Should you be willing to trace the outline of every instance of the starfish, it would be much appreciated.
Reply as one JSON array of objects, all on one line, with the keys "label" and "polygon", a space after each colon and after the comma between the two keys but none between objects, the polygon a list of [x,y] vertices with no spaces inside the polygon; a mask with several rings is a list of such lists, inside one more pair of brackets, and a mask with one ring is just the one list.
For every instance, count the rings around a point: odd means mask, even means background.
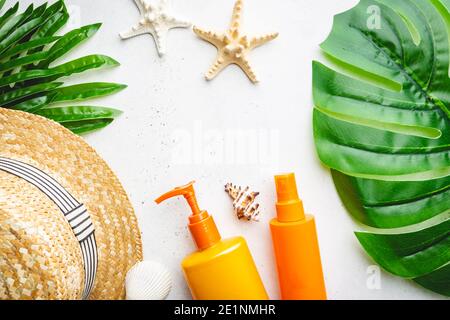
[{"label": "starfish", "polygon": [[241,26],[242,0],[237,0],[234,6],[230,28],[224,33],[218,33],[210,31],[206,31],[194,26],[194,32],[201,38],[217,47],[218,53],[216,60],[205,76],[207,80],[211,80],[222,70],[227,66],[231,64],[235,64],[239,66],[253,83],[259,82],[247,58],[247,54],[253,49],[274,39],[278,36],[278,33],[272,33],[261,36],[252,37],[250,38],[246,35],[241,34]]},{"label": "starfish", "polygon": [[191,26],[191,23],[177,19],[167,13],[167,0],[160,0],[158,5],[149,4],[146,0],[134,0],[141,14],[141,18],[137,25],[133,26],[131,30],[121,33],[120,35],[122,39],[126,39],[147,33],[151,34],[153,36],[159,56],[163,56],[165,53],[167,35],[169,30],[173,28],[186,28]]}]

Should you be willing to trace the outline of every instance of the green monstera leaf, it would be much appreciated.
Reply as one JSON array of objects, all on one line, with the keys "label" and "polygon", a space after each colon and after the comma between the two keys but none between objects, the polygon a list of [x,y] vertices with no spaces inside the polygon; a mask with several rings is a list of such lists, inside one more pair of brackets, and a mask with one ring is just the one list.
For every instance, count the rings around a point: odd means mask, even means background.
[{"label": "green monstera leaf", "polygon": [[384,269],[396,275],[409,279],[437,293],[450,296],[450,80],[449,76],[450,0],[362,0],[356,7],[335,17],[332,31],[321,47],[332,68],[313,61],[314,133],[317,152],[322,162],[331,169],[334,182],[344,205],[364,230],[356,233],[357,238],[368,254]]}]

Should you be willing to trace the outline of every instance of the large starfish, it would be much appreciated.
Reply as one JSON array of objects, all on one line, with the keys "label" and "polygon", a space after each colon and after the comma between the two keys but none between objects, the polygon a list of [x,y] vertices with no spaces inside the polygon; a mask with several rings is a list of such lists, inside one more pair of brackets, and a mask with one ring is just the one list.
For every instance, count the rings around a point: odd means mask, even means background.
[{"label": "large starfish", "polygon": [[241,34],[241,26],[242,0],[237,0],[234,7],[230,28],[224,33],[218,33],[210,31],[206,31],[194,26],[194,32],[201,38],[217,47],[218,53],[216,60],[205,76],[207,80],[211,80],[222,70],[227,66],[231,64],[236,64],[244,71],[250,80],[254,83],[259,82],[247,59],[247,55],[251,50],[272,40],[278,36],[278,33],[272,33],[261,36],[252,37],[250,38],[246,35]]},{"label": "large starfish", "polygon": [[167,0],[160,0],[159,5],[153,5],[144,0],[134,0],[141,14],[141,18],[137,25],[133,26],[131,30],[121,33],[120,35],[122,39],[126,39],[147,33],[151,34],[154,38],[159,56],[165,55],[166,45],[166,39],[169,30],[173,28],[183,28],[190,27],[191,23],[177,19],[167,13]]}]

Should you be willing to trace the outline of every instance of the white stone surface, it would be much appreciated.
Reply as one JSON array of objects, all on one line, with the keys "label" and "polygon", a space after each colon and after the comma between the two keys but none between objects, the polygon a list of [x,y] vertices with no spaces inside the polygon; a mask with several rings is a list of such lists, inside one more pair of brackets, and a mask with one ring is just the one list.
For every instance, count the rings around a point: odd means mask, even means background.
[{"label": "white stone surface", "polygon": [[[296,172],[299,191],[308,212],[316,216],[329,299],[431,299],[440,297],[412,283],[382,272],[379,289],[372,288],[370,275],[372,262],[362,250],[353,234],[357,227],[344,209],[335,190],[328,170],[321,165],[316,155],[312,134],[311,61],[320,57],[319,45],[331,29],[333,15],[352,7],[358,0],[244,0],[244,29],[250,33],[281,32],[277,39],[251,53],[251,60],[261,82],[254,86],[236,66],[228,67],[212,82],[205,81],[204,76],[217,52],[213,46],[199,39],[188,29],[174,29],[169,33],[167,54],[159,59],[150,35],[141,36],[129,41],[121,41],[118,34],[136,22],[139,15],[132,0],[66,0],[74,18],[68,24],[73,27],[102,21],[103,26],[95,37],[74,51],[71,57],[92,53],[108,54],[122,63],[119,68],[75,77],[74,81],[115,81],[129,84],[128,89],[116,95],[96,101],[95,104],[121,108],[125,113],[109,127],[86,137],[118,175],[128,193],[138,215],[143,237],[145,258],[161,262],[168,266],[173,276],[173,288],[168,299],[190,299],[190,294],[183,279],[180,267],[181,259],[195,249],[186,226],[189,212],[184,200],[172,200],[158,206],[152,200],[167,190],[195,179],[199,204],[213,215],[224,238],[242,234],[246,238],[270,297],[275,299],[279,297],[268,222],[274,215],[274,174],[292,171]],[[234,0],[170,0],[172,9],[196,25],[210,29],[224,30],[228,25]],[[230,199],[223,189],[226,181],[248,186],[260,192],[261,222],[251,223],[235,220]],[[237,132],[251,135],[256,133],[256,137],[245,139],[241,147],[231,136]],[[229,152],[240,148],[249,151],[254,157],[241,152]],[[242,161],[232,160],[235,153],[243,154]],[[22,9],[31,1],[21,0]],[[180,141],[190,142],[182,150]]]}]

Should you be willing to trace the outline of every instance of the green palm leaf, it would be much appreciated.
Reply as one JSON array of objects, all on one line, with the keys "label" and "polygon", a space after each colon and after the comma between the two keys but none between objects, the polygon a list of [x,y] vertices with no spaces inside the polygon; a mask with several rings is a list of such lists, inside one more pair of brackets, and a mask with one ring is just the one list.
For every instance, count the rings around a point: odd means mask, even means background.
[{"label": "green palm leaf", "polygon": [[334,70],[318,62],[313,62],[314,133],[317,152],[322,162],[332,170],[333,179],[343,203],[355,219],[368,227],[366,231],[356,233],[357,238],[370,256],[388,272],[410,279],[433,291],[450,296],[450,82],[449,74],[450,0],[361,0],[356,7],[335,17],[332,31],[321,47],[330,62],[335,64]]},{"label": "green palm leaf", "polygon": [[[54,66],[56,60],[63,58],[70,51],[93,36],[101,26],[99,23],[85,26],[71,31],[61,36],[54,36],[66,23],[69,17],[64,1],[59,0],[50,5],[45,3],[35,8],[31,5],[27,7],[25,11],[19,13],[19,3],[5,11],[0,17],[0,107],[15,109],[38,114],[58,122],[65,126],[74,132],[79,134],[105,127],[122,113],[118,110],[110,108],[91,106],[57,106],[62,103],[69,104],[96,98],[115,93],[124,89],[126,85],[98,82],[64,86],[62,82],[55,82],[55,80],[91,70],[108,67],[115,67],[120,64],[110,57],[102,55],[90,55]],[[0,10],[6,1],[0,0]]]}]

